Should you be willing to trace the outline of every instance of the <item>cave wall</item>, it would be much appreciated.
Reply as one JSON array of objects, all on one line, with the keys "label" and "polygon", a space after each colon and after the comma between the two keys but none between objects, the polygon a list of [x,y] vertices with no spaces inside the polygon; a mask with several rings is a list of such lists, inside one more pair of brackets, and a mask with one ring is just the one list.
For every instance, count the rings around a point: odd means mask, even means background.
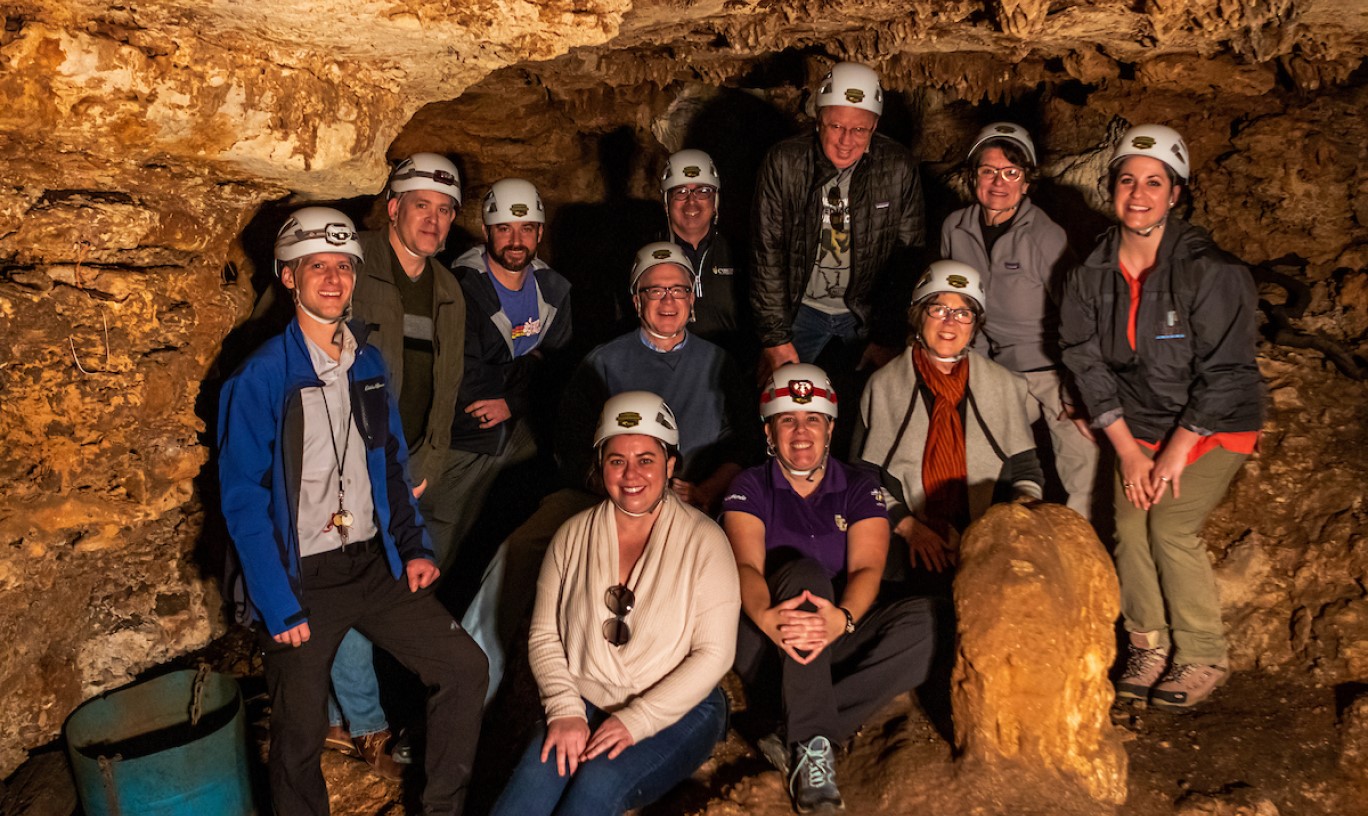
[{"label": "cave wall", "polygon": [[[0,685],[9,691],[0,719],[0,777],[53,735],[75,704],[222,633],[215,545],[222,545],[206,442],[217,384],[232,361],[222,343],[248,315],[265,279],[257,234],[274,228],[280,209],[303,199],[356,201],[382,188],[386,158],[426,149],[454,154],[467,177],[468,202],[500,176],[525,176],[540,185],[552,222],[546,256],[576,282],[579,317],[610,313],[633,246],[662,224],[653,175],[665,153],[686,145],[710,148],[723,167],[723,224],[744,231],[751,174],[767,144],[809,124],[804,92],[835,58],[871,61],[895,94],[881,127],[910,145],[924,160],[933,225],[960,194],[950,172],[977,126],[1000,116],[1024,121],[1042,146],[1045,176],[1036,193],[1083,252],[1105,221],[1097,181],[1111,142],[1128,123],[1163,121],[1182,130],[1193,149],[1197,178],[1191,218],[1252,264],[1273,261],[1311,286],[1312,307],[1299,326],[1325,333],[1362,355],[1368,342],[1368,134],[1363,123],[1368,14],[1328,0],[1301,2],[872,2],[855,7],[833,2],[557,0],[522,2],[344,4],[326,0],[296,7],[251,1],[109,7],[75,2],[6,3],[0,56],[0,317],[0,643]],[[1361,486],[1368,475],[1365,387],[1332,371],[1318,352],[1264,346],[1260,362],[1273,392],[1262,458],[1248,468],[1209,531],[1239,667],[1314,668],[1331,680],[1368,678],[1368,571]],[[451,245],[478,233],[477,207],[465,207]]]}]

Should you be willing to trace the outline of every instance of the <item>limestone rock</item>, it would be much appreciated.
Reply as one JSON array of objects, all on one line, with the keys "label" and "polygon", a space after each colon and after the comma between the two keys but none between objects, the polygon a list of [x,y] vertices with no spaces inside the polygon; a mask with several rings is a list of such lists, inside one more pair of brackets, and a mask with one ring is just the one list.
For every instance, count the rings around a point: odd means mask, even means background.
[{"label": "limestone rock", "polygon": [[1108,717],[1114,694],[1107,673],[1116,655],[1114,624],[1119,611],[1119,589],[1111,561],[1086,520],[1061,505],[996,505],[967,531],[961,545],[961,560],[954,588],[960,647],[952,687],[956,739],[965,759],[991,765],[1006,761],[1046,775],[1060,775],[1102,802],[1120,804],[1126,797],[1127,757]]}]

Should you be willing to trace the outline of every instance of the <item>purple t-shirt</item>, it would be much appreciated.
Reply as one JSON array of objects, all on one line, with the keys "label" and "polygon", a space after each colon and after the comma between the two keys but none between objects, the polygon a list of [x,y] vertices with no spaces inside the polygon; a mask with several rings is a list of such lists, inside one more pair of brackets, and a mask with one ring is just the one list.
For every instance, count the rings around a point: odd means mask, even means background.
[{"label": "purple t-shirt", "polygon": [[724,510],[749,513],[765,524],[765,543],[767,552],[787,547],[816,560],[832,578],[846,568],[847,529],[858,522],[870,518],[887,518],[887,511],[881,488],[871,476],[834,459],[829,459],[825,474],[817,489],[807,498],[800,497],[785,479],[776,460],[745,470],[735,478],[724,501]]}]

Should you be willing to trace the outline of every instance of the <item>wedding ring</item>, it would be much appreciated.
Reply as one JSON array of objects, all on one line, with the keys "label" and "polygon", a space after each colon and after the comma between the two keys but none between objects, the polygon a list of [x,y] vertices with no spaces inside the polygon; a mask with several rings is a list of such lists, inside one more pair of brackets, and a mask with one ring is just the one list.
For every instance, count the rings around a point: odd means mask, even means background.
[{"label": "wedding ring", "polygon": [[1172,480],[1168,477],[1160,477],[1161,482],[1169,482]]},{"label": "wedding ring", "polygon": [[1133,483],[1123,483],[1123,487],[1127,489],[1134,487],[1136,485]]}]

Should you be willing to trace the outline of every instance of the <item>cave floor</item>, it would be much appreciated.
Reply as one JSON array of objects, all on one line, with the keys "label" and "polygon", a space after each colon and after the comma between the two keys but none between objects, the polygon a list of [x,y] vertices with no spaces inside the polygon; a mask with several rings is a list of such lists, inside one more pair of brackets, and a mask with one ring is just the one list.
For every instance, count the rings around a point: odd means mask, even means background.
[{"label": "cave floor", "polygon": [[[951,747],[917,701],[905,695],[894,700],[855,739],[838,766],[849,813],[990,816],[1114,814],[1118,816],[1313,816],[1368,816],[1368,798],[1341,770],[1340,710],[1365,689],[1358,685],[1332,687],[1301,676],[1237,672],[1205,707],[1187,714],[1166,713],[1135,703],[1113,707],[1112,720],[1123,732],[1130,763],[1127,801],[1116,809],[1067,797],[1061,784],[1026,785],[995,772],[966,775],[951,761]],[[791,812],[782,781],[741,734],[755,731],[743,708],[735,717],[727,739],[695,777],[676,789],[666,800],[641,811],[643,816],[705,813],[714,816],[778,816]],[[501,787],[536,708],[535,690],[525,671],[516,671],[512,686],[487,718],[467,811],[482,814]],[[8,816],[68,816],[80,812],[60,745],[36,752],[0,789],[0,812]],[[369,773],[364,763],[325,751],[323,768],[337,816],[400,816],[414,810],[417,786],[388,782]],[[268,711],[259,663],[246,657],[248,640],[240,635],[223,638],[203,656],[216,668],[241,677],[255,759],[265,759]],[[729,696],[742,697],[729,678]]]}]

